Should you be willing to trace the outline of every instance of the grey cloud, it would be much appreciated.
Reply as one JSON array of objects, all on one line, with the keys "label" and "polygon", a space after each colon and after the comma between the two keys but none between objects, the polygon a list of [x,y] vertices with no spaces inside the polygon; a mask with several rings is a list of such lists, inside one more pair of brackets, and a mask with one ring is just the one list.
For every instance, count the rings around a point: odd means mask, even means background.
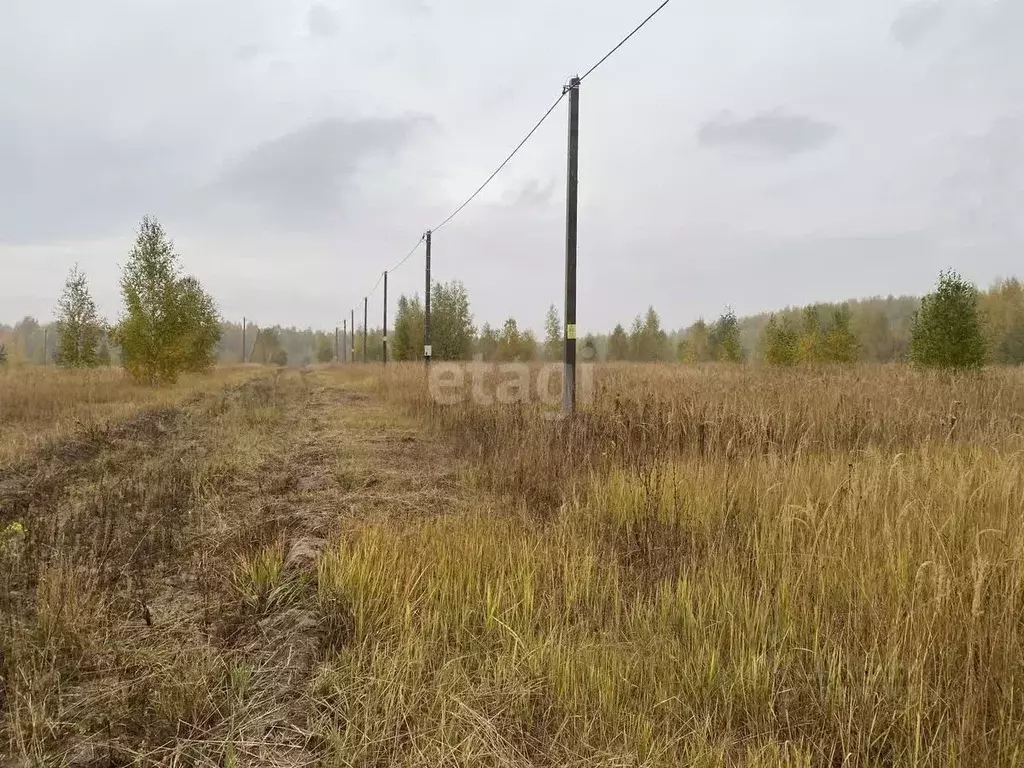
[{"label": "grey cloud", "polygon": [[704,123],[698,131],[698,140],[701,146],[708,148],[734,148],[747,149],[783,156],[792,155],[822,147],[838,133],[836,126],[804,116],[786,114],[775,110],[744,119],[736,117],[730,113],[724,113]]},{"label": "grey cloud", "polygon": [[552,179],[543,184],[539,179],[532,179],[520,188],[506,192],[503,198],[509,206],[517,208],[545,208],[552,203],[557,183]]},{"label": "grey cloud", "polygon": [[250,43],[238,47],[235,51],[235,58],[243,62],[250,62],[260,57],[265,51],[264,47],[255,43]]},{"label": "grey cloud", "polygon": [[984,133],[964,139],[958,143],[957,171],[950,175],[940,193],[939,203],[947,218],[958,224],[961,234],[974,238],[1019,240],[1024,237],[1024,227],[1019,214],[1024,204],[1024,120],[1005,117],[993,122]]},{"label": "grey cloud", "polygon": [[892,25],[891,30],[892,37],[899,43],[907,48],[912,48],[924,40],[941,22],[945,12],[944,6],[931,0],[924,0],[906,5]]},{"label": "grey cloud", "polygon": [[57,241],[72,237],[100,237],[133,225],[147,211],[175,209],[196,180],[196,148],[137,136],[118,137],[72,130],[31,131],[0,119],[0,168],[4,168],[0,194],[0,241],[25,244]]},{"label": "grey cloud", "polygon": [[[0,2],[0,74],[0,126],[0,304],[46,294],[37,312],[52,310],[52,284],[78,259],[116,294],[115,266],[143,212],[158,214],[223,305],[252,314],[256,285],[277,295],[273,310],[283,322],[334,323],[335,302],[317,300],[318,286],[333,285],[343,304],[407,251],[420,231],[451,213],[533,118],[545,91],[629,29],[632,13],[621,0],[529,0],[511,4],[426,0],[221,0]],[[727,4],[693,3],[685,25],[662,15],[602,69],[602,83],[584,103],[588,125],[582,162],[581,234],[594,250],[581,273],[581,320],[604,326],[653,304],[683,321],[733,302],[742,311],[832,295],[927,288],[938,266],[976,266],[979,281],[1018,268],[1022,245],[1024,98],[1024,0],[867,0],[863,3],[737,0]],[[483,320],[515,316],[539,323],[549,302],[558,300],[565,140],[560,117],[538,134],[496,182],[492,191],[445,229],[437,279],[465,278]],[[328,120],[339,115],[401,116],[403,109],[443,115],[451,130],[429,134],[414,120]],[[395,276],[395,293],[421,286],[413,267]],[[690,73],[666,87],[649,73],[661,70]],[[1017,123],[985,133],[995,116],[1017,114]],[[585,16],[587,26],[567,48],[565,31]],[[621,137],[640,131],[645,139],[624,151]],[[495,45],[496,30],[529,45]],[[972,132],[978,140],[953,145],[954,137]],[[621,254],[639,254],[624,271]],[[741,165],[734,157],[770,160]]]},{"label": "grey cloud", "polygon": [[409,142],[418,128],[431,122],[428,118],[414,116],[405,118],[353,120],[334,118],[312,124],[258,146],[230,165],[211,189],[213,200],[257,210],[266,219],[285,226],[303,226],[342,216],[352,193],[357,189],[359,173],[369,159],[394,156]]},{"label": "grey cloud", "polygon": [[983,47],[1014,54],[1019,57],[1022,50],[1021,41],[1024,30],[1024,4],[1017,0],[999,0],[986,8],[986,12],[981,14],[980,28],[977,42]]},{"label": "grey cloud", "polygon": [[319,38],[331,38],[337,35],[339,28],[339,24],[333,11],[324,4],[319,2],[312,5],[309,10],[307,17],[307,24],[310,35]]}]

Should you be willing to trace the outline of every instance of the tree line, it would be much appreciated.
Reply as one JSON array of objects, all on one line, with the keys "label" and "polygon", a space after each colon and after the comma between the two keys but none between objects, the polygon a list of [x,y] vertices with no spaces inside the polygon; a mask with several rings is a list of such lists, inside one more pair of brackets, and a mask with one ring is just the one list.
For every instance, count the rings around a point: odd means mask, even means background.
[{"label": "tree line", "polygon": [[[665,330],[653,306],[626,326],[619,322],[609,334],[590,334],[576,341],[582,360],[649,362],[758,362],[773,366],[903,361],[949,368],[971,368],[986,364],[1024,364],[1024,283],[1015,278],[1002,280],[983,292],[954,272],[942,272],[934,291],[920,299],[908,296],[857,300],[836,304],[817,304],[740,318],[728,307],[713,323],[701,320],[675,332]],[[11,328],[0,326],[0,366],[13,357],[26,362],[53,362],[69,368],[116,364],[125,367],[137,380],[152,383],[172,380],[181,372],[206,370],[216,363],[307,364],[364,358],[363,328],[350,329],[343,340],[334,332],[233,323],[219,319],[215,303],[195,278],[182,274],[173,245],[155,219],[145,218],[122,274],[121,286],[124,308],[118,323],[108,326],[98,315],[84,274],[73,268],[57,306],[57,322],[46,328],[30,317]],[[434,283],[431,294],[432,358],[439,360],[466,360],[475,356],[491,362],[561,360],[564,348],[563,327],[555,305],[547,310],[541,339],[511,316],[499,326],[475,326],[467,290],[460,281]],[[388,359],[406,361],[423,360],[425,311],[420,295],[399,296],[393,329],[388,336]],[[365,331],[365,358],[379,362],[384,356],[384,330],[378,327]]]},{"label": "tree line", "polygon": [[758,345],[761,359],[770,365],[791,366],[800,363],[850,363],[860,361],[907,361],[919,366],[949,369],[975,369],[987,364],[1017,365],[1024,363],[1024,284],[1014,278],[1001,280],[985,293],[951,269],[941,272],[934,291],[917,300],[900,299],[889,303],[913,309],[901,317],[879,310],[878,302],[862,304],[858,323],[849,304],[805,307],[797,316],[792,312],[768,316],[759,330]]},{"label": "tree line", "polygon": [[[905,362],[944,368],[974,368],[984,364],[1024,364],[1024,284],[1014,278],[1002,280],[984,293],[952,271],[940,274],[935,290],[924,297],[894,297],[809,306],[740,319],[728,308],[712,323],[701,320],[676,333],[666,332],[654,307],[633,319],[628,331],[621,322],[607,335],[590,334],[576,342],[585,359],[612,361],[701,363],[754,361],[782,367],[804,364],[851,364],[857,362]],[[558,311],[551,305],[544,321],[545,338],[541,340],[511,317],[498,329],[486,323],[475,333],[468,295],[463,285],[457,281],[432,287],[432,357],[441,360],[457,360],[477,356],[487,361],[561,360],[564,342]],[[396,360],[422,360],[424,308],[418,295],[399,297],[392,354]]]}]

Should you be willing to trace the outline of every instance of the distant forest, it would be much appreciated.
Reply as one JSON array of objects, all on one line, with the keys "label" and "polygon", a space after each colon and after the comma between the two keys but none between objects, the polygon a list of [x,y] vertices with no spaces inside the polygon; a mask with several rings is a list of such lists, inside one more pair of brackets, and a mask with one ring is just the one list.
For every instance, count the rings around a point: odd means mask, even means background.
[{"label": "distant forest", "polygon": [[[606,333],[581,333],[577,342],[601,360],[704,362],[722,358],[715,345],[716,330],[724,322],[737,325],[741,358],[750,361],[762,361],[764,331],[771,317],[799,326],[807,314],[807,307],[791,307],[736,319],[727,309],[720,318],[700,320],[686,328],[671,331],[663,329],[658,311],[652,307]],[[469,298],[461,283],[436,284],[433,301],[435,358],[446,359],[481,355],[488,360],[530,360],[559,359],[562,353],[562,327],[556,307],[549,309],[540,338],[512,317],[499,327],[473,325]],[[245,331],[246,348],[243,356],[241,323],[221,322],[222,335],[215,352],[220,363],[248,361],[256,363],[298,365],[334,361],[337,348],[340,359],[351,359],[353,346],[357,361],[363,358],[362,328],[344,343],[331,331],[250,324]],[[843,309],[858,343],[858,359],[869,362],[905,361],[909,354],[911,329],[921,299],[913,296],[887,296],[810,306],[824,319]],[[1024,364],[1024,283],[1011,277],[978,294],[984,320],[991,363]],[[12,326],[0,325],[0,345],[5,346],[9,362],[38,364],[55,360],[57,331],[28,316]],[[389,332],[389,359],[416,359],[422,357],[422,310],[418,295],[400,298],[393,327]],[[371,326],[366,341],[366,359],[378,362],[382,356],[382,331]],[[116,346],[108,345],[111,363],[118,363]]]}]

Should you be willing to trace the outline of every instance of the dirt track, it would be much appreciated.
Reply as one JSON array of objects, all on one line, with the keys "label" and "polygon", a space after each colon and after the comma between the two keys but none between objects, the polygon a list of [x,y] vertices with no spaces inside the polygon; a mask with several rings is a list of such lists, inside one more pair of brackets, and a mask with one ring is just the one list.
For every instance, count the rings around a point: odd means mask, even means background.
[{"label": "dirt track", "polygon": [[[343,605],[326,610],[316,596],[316,560],[321,549],[368,519],[444,513],[459,505],[457,466],[438,444],[429,442],[366,391],[338,384],[326,374],[290,372],[190,400],[180,407],[143,412],[131,420],[87,433],[26,458],[0,481],[0,529],[19,520],[27,532],[0,562],[11,588],[0,595],[3,705],[2,737],[16,765],[30,756],[78,765],[116,765],[141,761],[296,765],[312,763],[319,748],[304,694],[318,656],[344,645],[352,630]],[[275,578],[265,578],[260,564],[273,570],[275,552],[283,566]]]}]

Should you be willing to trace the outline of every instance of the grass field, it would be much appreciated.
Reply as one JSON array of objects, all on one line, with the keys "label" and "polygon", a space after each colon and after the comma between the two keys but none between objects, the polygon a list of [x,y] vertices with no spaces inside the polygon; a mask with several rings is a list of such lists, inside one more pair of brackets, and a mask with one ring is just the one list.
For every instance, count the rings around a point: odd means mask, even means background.
[{"label": "grass field", "polygon": [[428,397],[421,366],[390,365],[279,372],[237,368],[169,390],[136,389],[111,372],[80,380],[49,371],[0,375],[0,559],[1,747],[14,765],[649,766],[1018,765],[1024,762],[1024,471],[1024,375],[1012,369],[953,379],[892,367],[773,372],[753,367],[603,366],[593,370],[594,400],[573,420],[550,419],[542,406],[482,406],[467,393],[445,407]]}]

